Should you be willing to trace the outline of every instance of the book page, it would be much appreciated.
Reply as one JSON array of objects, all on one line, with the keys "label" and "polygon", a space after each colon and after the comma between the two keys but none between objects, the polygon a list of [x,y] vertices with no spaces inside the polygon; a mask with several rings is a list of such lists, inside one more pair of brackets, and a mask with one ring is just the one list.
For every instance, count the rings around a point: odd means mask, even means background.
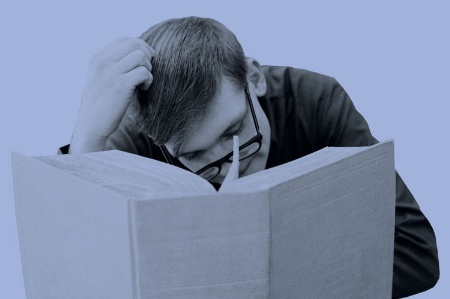
[{"label": "book page", "polygon": [[281,183],[291,180],[295,177],[297,177],[319,169],[330,164],[337,163],[342,159],[346,159],[359,154],[372,148],[380,147],[387,143],[394,142],[390,140],[372,146],[356,147],[327,147],[293,161],[265,170],[240,178],[232,182],[224,191],[229,192],[233,192],[241,190],[252,191],[265,189],[269,189]]},{"label": "book page", "polygon": [[271,245],[270,298],[295,298],[299,293],[305,298],[391,298],[395,213],[395,177],[393,144],[390,142],[363,148],[330,148],[313,156],[314,159],[321,155],[319,163],[323,160],[328,160],[327,164],[315,169],[302,164],[307,171],[270,189]]},{"label": "book page", "polygon": [[136,155],[115,150],[107,151],[83,154],[59,155],[38,157],[34,158],[51,165],[66,173],[74,175],[122,194],[130,196],[149,197],[155,196],[159,197],[189,194],[201,194],[216,193],[214,187],[208,182],[202,178],[190,172],[168,164]]}]

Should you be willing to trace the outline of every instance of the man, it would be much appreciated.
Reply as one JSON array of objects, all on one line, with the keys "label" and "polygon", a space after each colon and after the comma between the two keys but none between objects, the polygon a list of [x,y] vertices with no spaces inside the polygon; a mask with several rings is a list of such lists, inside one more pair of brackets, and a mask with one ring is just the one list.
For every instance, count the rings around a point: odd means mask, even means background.
[{"label": "man", "polygon": [[[61,152],[77,153],[113,149],[117,149],[176,164],[197,173],[216,185],[223,181],[230,166],[230,160],[225,158],[232,150],[232,135],[238,135],[240,142],[240,177],[299,158],[327,146],[365,146],[377,143],[363,117],[357,112],[347,94],[333,78],[307,71],[286,67],[262,66],[253,58],[245,57],[242,48],[231,31],[217,21],[192,17],[165,21],[152,27],[138,39],[128,38],[117,39],[94,57],[89,70],[79,115],[70,146],[62,147]],[[433,287],[439,278],[439,266],[434,232],[408,189],[397,173],[396,214],[393,290],[393,297],[408,296]]]}]

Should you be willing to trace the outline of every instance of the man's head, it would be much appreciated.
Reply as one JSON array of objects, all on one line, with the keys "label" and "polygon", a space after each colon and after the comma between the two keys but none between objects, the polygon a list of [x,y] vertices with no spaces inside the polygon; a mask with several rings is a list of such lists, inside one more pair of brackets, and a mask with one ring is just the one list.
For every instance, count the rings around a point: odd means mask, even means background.
[{"label": "man's head", "polygon": [[153,82],[149,90],[139,94],[139,113],[141,124],[157,144],[165,144],[170,138],[175,138],[181,142],[194,125],[202,120],[208,111],[213,98],[220,86],[223,77],[227,77],[237,88],[244,89],[247,83],[245,55],[234,34],[223,25],[215,20],[195,17],[190,17],[179,19],[171,19],[153,26],[140,36],[145,41],[157,51],[152,63]]},{"label": "man's head", "polygon": [[[255,98],[265,93],[265,80],[259,65],[254,59],[246,58],[241,46],[233,33],[220,23],[211,19],[191,17],[187,18],[167,20],[152,27],[140,37],[157,51],[152,64],[153,83],[148,91],[139,91],[137,99],[133,104],[143,129],[152,137],[156,144],[166,144],[169,151],[193,171],[195,171],[230,151],[232,142],[231,134],[242,130],[241,143],[245,142],[256,134],[255,129],[245,96],[245,87],[249,88],[263,136],[263,144],[259,153],[242,164],[242,175],[264,169],[269,149],[270,131],[267,119],[259,104]],[[220,174],[215,182],[221,182],[224,175]],[[225,174],[228,167],[223,167]]]}]

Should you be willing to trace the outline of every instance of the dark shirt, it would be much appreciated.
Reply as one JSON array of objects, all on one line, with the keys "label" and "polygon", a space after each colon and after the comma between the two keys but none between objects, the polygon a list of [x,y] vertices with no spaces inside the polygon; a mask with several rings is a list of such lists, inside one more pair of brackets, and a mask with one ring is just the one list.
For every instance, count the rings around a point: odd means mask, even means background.
[{"label": "dark shirt", "polygon": [[[267,94],[259,100],[269,119],[274,147],[270,151],[268,167],[278,165],[308,154],[327,146],[365,146],[372,145],[378,142],[372,135],[364,118],[358,113],[348,95],[335,79],[308,71],[283,67],[263,67],[268,87]],[[439,277],[439,266],[435,235],[431,225],[421,211],[413,196],[397,172],[396,177],[395,243],[394,248],[393,297],[405,297],[428,289],[434,286]]]},{"label": "dark shirt", "polygon": [[[261,105],[268,118],[271,129],[271,146],[266,168],[276,166],[304,156],[327,146],[368,146],[378,142],[372,135],[364,118],[358,113],[348,95],[335,79],[309,71],[287,67],[263,66],[268,91],[265,96],[258,98]],[[439,277],[439,269],[437,249],[434,231],[405,184],[397,173],[396,180],[395,241],[394,248],[393,297],[404,297],[426,290],[434,286]],[[144,132],[139,131],[130,113],[126,113],[116,132],[108,139],[106,149],[116,149],[164,161],[161,151]],[[68,151],[66,146],[62,151]]]}]

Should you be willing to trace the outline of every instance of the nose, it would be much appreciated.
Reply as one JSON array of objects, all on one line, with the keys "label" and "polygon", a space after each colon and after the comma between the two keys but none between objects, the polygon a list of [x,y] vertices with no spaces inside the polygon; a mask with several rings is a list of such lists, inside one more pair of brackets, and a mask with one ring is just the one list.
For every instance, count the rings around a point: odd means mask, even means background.
[{"label": "nose", "polygon": [[237,179],[239,175],[240,164],[239,157],[239,138],[237,135],[233,136],[233,146],[232,150],[233,158],[233,162],[228,162],[226,161],[222,163],[220,172],[216,178],[222,184],[224,181],[231,180],[231,181]]}]

